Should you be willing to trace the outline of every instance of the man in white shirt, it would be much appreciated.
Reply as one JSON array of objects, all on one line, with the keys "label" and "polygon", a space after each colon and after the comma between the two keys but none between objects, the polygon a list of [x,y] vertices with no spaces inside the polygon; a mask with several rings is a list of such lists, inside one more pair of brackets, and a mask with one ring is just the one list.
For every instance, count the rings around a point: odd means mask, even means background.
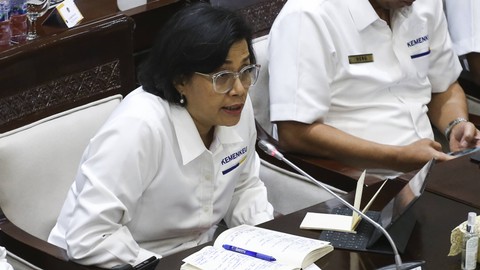
[{"label": "man in white shirt", "polygon": [[[464,69],[471,74],[470,78],[478,85],[480,85],[480,1],[476,0],[443,0],[445,13],[447,18],[448,26],[453,44],[453,48],[462,61]],[[473,93],[467,97],[470,112],[474,114],[480,114],[480,102],[478,99],[480,92],[476,94]]]},{"label": "man in white shirt", "polygon": [[372,168],[392,171],[408,171],[419,168],[430,159],[447,160],[453,158],[441,151],[441,145],[434,141],[431,123],[448,136],[451,150],[455,151],[478,145],[479,131],[469,122],[464,92],[456,81],[461,69],[458,58],[453,52],[440,0],[289,0],[276,19],[270,32],[269,59],[271,120],[277,123],[280,146],[286,150],[334,159],[361,168]]},{"label": "man in white shirt", "polygon": [[460,56],[465,56],[467,63],[467,69],[474,74],[474,77],[480,77],[480,1],[476,0],[443,0],[445,13],[447,18],[448,26],[452,40],[455,52]]}]

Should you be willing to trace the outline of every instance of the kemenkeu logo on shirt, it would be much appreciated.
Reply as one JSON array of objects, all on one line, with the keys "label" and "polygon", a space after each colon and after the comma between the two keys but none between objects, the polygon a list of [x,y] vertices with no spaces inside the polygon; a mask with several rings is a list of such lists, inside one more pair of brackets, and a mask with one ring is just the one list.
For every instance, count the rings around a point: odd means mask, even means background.
[{"label": "kemenkeu logo on shirt", "polygon": [[417,39],[412,40],[408,42],[407,41],[407,45],[408,47],[412,47],[414,46],[425,42],[429,40],[429,36],[427,35],[425,35],[425,36],[417,38]]},{"label": "kemenkeu logo on shirt", "polygon": [[222,159],[221,164],[221,165],[225,165],[233,161],[238,159],[240,157],[245,156],[232,166],[222,172],[223,176],[236,168],[246,159],[247,147],[245,147],[240,150],[234,153],[233,153],[226,157]]}]

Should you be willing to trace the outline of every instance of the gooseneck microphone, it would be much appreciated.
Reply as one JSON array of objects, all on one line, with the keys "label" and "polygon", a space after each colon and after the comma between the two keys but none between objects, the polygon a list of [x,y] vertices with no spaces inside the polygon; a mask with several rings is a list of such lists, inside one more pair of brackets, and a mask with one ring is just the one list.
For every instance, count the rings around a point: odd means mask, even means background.
[{"label": "gooseneck microphone", "polygon": [[294,169],[302,175],[308,178],[311,182],[325,190],[337,199],[341,201],[347,207],[358,214],[364,219],[371,224],[377,229],[380,230],[389,242],[392,248],[394,255],[395,260],[395,264],[390,265],[377,269],[380,270],[405,270],[417,268],[422,266],[426,262],[422,261],[419,261],[403,263],[400,256],[397,248],[393,240],[386,230],[379,224],[370,218],[361,211],[357,209],[352,205],[343,199],[338,195],[321,182],[315,179],[284,157],[284,155],[277,150],[275,146],[263,140],[258,141],[258,146],[267,154],[285,163]]}]

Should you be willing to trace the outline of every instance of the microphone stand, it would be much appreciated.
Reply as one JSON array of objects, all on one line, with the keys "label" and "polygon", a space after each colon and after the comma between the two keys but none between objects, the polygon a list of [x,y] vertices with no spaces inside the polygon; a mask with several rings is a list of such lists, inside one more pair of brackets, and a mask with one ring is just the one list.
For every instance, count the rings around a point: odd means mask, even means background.
[{"label": "microphone stand", "polygon": [[405,270],[417,268],[422,266],[426,262],[421,261],[402,263],[402,261],[397,248],[393,240],[386,230],[379,224],[366,215],[361,211],[357,209],[334,192],[331,190],[321,182],[315,179],[287,159],[271,144],[263,140],[258,141],[258,146],[267,154],[279,160],[284,162],[291,167],[301,174],[306,177],[314,184],[322,188],[339,200],[346,206],[350,209],[358,214],[364,219],[374,226],[375,228],[380,230],[389,242],[392,248],[394,255],[395,260],[395,264],[389,265],[376,270]]}]

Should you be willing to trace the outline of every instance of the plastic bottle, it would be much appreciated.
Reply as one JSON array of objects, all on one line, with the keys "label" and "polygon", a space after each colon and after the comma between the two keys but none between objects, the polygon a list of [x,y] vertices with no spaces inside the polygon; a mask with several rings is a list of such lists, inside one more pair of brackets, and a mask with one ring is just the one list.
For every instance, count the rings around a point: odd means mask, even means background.
[{"label": "plastic bottle", "polygon": [[461,268],[464,270],[472,270],[476,269],[477,262],[478,242],[478,236],[475,231],[476,213],[474,212],[469,212],[468,215],[466,230],[463,241],[462,250],[462,257]]},{"label": "plastic bottle", "polygon": [[26,4],[26,0],[9,0],[10,4],[10,16],[14,14],[25,14],[26,12],[27,5]]},{"label": "plastic bottle", "polygon": [[10,5],[9,0],[0,0],[0,21],[4,21],[8,20],[8,16],[10,9]]},{"label": "plastic bottle", "polygon": [[10,43],[11,33],[9,17],[10,5],[9,0],[0,0],[0,47],[2,48],[4,47],[8,47]]}]

